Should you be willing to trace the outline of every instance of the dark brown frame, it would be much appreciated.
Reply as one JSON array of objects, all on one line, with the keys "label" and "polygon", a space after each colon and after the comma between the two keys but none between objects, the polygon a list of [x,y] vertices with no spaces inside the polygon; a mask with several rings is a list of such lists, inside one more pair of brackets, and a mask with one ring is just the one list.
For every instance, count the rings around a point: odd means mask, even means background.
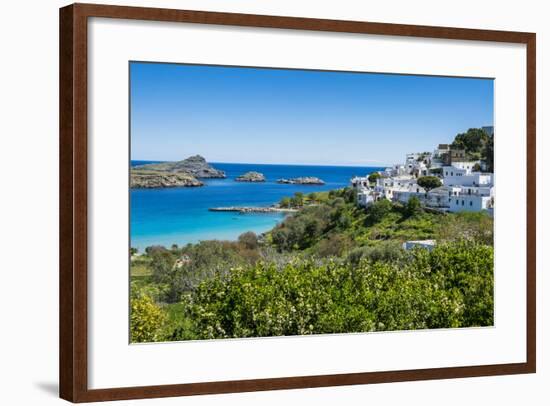
[{"label": "dark brown frame", "polygon": [[[207,394],[348,385],[374,383],[532,373],[536,371],[536,152],[536,34],[530,33],[331,20],[163,9],[84,4],[74,4],[60,9],[60,333],[60,397],[73,402],[85,402]],[[89,389],[87,383],[87,117],[87,22],[89,17],[176,22],[337,32],[463,40],[500,42],[527,44],[527,90],[526,104],[527,120],[527,260],[526,265],[527,295],[526,362],[522,363],[458,367],[276,378],[167,385],[101,389]]]}]

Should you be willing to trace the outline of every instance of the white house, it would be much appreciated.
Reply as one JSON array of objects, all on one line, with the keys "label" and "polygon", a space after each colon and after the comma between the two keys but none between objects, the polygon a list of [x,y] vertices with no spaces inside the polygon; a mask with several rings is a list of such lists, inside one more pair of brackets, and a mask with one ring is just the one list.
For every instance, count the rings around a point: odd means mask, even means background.
[{"label": "white house", "polygon": [[368,177],[357,177],[357,176],[349,180],[353,188],[360,189],[366,187],[368,188],[369,186],[369,182]]},{"label": "white house", "polygon": [[481,161],[477,160],[478,161],[453,161],[452,164],[453,167],[461,169],[464,169],[468,171],[468,174],[472,173],[476,165],[479,165],[481,168]]},{"label": "white house", "polygon": [[488,196],[492,197],[493,195],[493,186],[453,186],[448,189],[452,192],[448,195],[451,197],[453,196],[470,195]]},{"label": "white house", "polygon": [[457,189],[457,188],[441,186],[437,188],[433,189],[427,193],[426,201],[425,205],[428,207],[442,209],[446,209],[449,207],[450,197],[453,193],[453,189]]},{"label": "white house", "polygon": [[408,174],[412,173],[413,169],[418,165],[418,160],[421,154],[417,153],[410,153],[406,155],[406,157],[405,166]]},{"label": "white house", "polygon": [[412,196],[418,198],[422,205],[427,207],[441,209],[448,209],[449,205],[449,199],[452,193],[451,188],[446,187],[442,186],[443,187],[436,188],[427,192],[394,191],[393,196],[393,200],[406,204]]},{"label": "white house", "polygon": [[432,154],[428,152],[424,152],[422,153],[410,153],[406,155],[406,160],[405,164],[406,170],[408,174],[412,174],[416,176],[426,176],[428,173],[428,168],[431,162]]},{"label": "white house", "polygon": [[411,163],[416,162],[421,155],[420,153],[410,153],[406,154],[406,164],[410,164]]},{"label": "white house", "polygon": [[470,195],[461,195],[459,196],[454,196],[450,198],[449,207],[449,212],[468,211],[476,211],[489,210],[493,208],[494,204],[494,199],[492,196]]},{"label": "white house", "polygon": [[379,178],[374,189],[378,196],[383,197],[390,200],[394,200],[394,192],[404,192],[425,193],[425,190],[416,183],[416,179],[412,176],[408,175],[399,176],[388,178]]},{"label": "white house", "polygon": [[422,248],[426,249],[430,251],[434,249],[436,244],[436,240],[415,240],[417,241],[411,240],[413,241],[407,241],[403,243],[403,249],[408,250],[410,250],[416,248]]},{"label": "white house", "polygon": [[367,188],[363,188],[358,191],[357,196],[357,202],[358,206],[362,207],[366,207],[374,203],[375,199],[375,194],[372,190]]},{"label": "white house", "polygon": [[443,181],[444,186],[492,186],[493,182],[493,174],[489,173],[473,172],[469,169],[465,169],[452,166],[446,166],[442,167]]},{"label": "white house", "polygon": [[405,166],[400,164],[396,164],[391,167],[385,169],[382,175],[385,177],[401,176],[404,175],[408,174],[408,173]]}]

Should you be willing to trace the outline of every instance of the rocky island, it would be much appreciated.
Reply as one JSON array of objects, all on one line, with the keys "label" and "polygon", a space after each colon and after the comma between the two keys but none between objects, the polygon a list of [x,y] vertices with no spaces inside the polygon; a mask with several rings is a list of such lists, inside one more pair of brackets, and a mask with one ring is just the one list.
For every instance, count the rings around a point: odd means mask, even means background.
[{"label": "rocky island", "polygon": [[195,155],[181,161],[171,162],[166,162],[155,164],[147,164],[134,167],[133,170],[141,170],[156,171],[174,173],[180,173],[182,172],[187,173],[197,178],[226,178],[225,172],[214,168],[206,162],[205,158],[200,155]]},{"label": "rocky island", "polygon": [[203,186],[203,182],[199,181],[195,177],[184,172],[177,173],[143,170],[132,170],[130,180],[130,188],[155,188],[178,187],[194,187]]},{"label": "rocky island", "polygon": [[265,182],[265,176],[261,173],[253,171],[249,171],[242,175],[238,176],[235,180],[235,181],[242,182]]},{"label": "rocky island", "polygon": [[181,161],[171,162],[166,162],[155,164],[148,164],[132,167],[130,171],[130,188],[153,188],[176,187],[195,187],[205,185],[198,178],[226,178],[225,172],[214,168],[206,162],[205,158],[199,155],[195,155]]},{"label": "rocky island", "polygon": [[324,185],[325,183],[324,181],[319,178],[315,177],[299,177],[297,178],[285,179],[285,178],[277,180],[277,183],[284,184],[290,184],[311,185]]}]

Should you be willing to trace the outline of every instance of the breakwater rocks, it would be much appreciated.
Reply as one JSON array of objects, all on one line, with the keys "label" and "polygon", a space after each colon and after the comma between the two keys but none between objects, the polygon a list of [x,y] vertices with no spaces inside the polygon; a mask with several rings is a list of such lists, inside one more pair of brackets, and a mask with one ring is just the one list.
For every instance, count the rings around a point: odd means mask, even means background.
[{"label": "breakwater rocks", "polygon": [[140,170],[132,170],[130,180],[130,188],[156,188],[179,187],[194,187],[203,186],[202,182],[198,180],[193,176],[185,173],[171,173],[154,171]]},{"label": "breakwater rocks", "polygon": [[249,171],[242,175],[241,175],[235,179],[235,181],[242,182],[265,182],[265,176],[261,173],[253,171]]},{"label": "breakwater rocks", "polygon": [[299,177],[297,178],[285,179],[285,178],[277,180],[277,183],[284,184],[291,184],[312,185],[324,185],[325,183],[324,181],[319,178],[315,177]]},{"label": "breakwater rocks", "polygon": [[297,209],[276,207],[272,206],[268,207],[252,207],[232,206],[227,207],[217,207],[209,208],[209,211],[223,212],[227,212],[250,213],[290,213],[297,212]]}]

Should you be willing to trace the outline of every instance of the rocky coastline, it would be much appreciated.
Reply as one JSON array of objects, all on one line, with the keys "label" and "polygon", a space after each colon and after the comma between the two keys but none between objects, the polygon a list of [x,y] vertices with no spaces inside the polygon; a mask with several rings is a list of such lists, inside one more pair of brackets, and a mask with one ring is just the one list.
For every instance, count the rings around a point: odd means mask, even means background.
[{"label": "rocky coastline", "polygon": [[130,188],[158,188],[181,187],[196,187],[203,186],[203,182],[197,180],[194,176],[184,173],[168,173],[155,171],[139,170],[132,170],[130,180]]}]

